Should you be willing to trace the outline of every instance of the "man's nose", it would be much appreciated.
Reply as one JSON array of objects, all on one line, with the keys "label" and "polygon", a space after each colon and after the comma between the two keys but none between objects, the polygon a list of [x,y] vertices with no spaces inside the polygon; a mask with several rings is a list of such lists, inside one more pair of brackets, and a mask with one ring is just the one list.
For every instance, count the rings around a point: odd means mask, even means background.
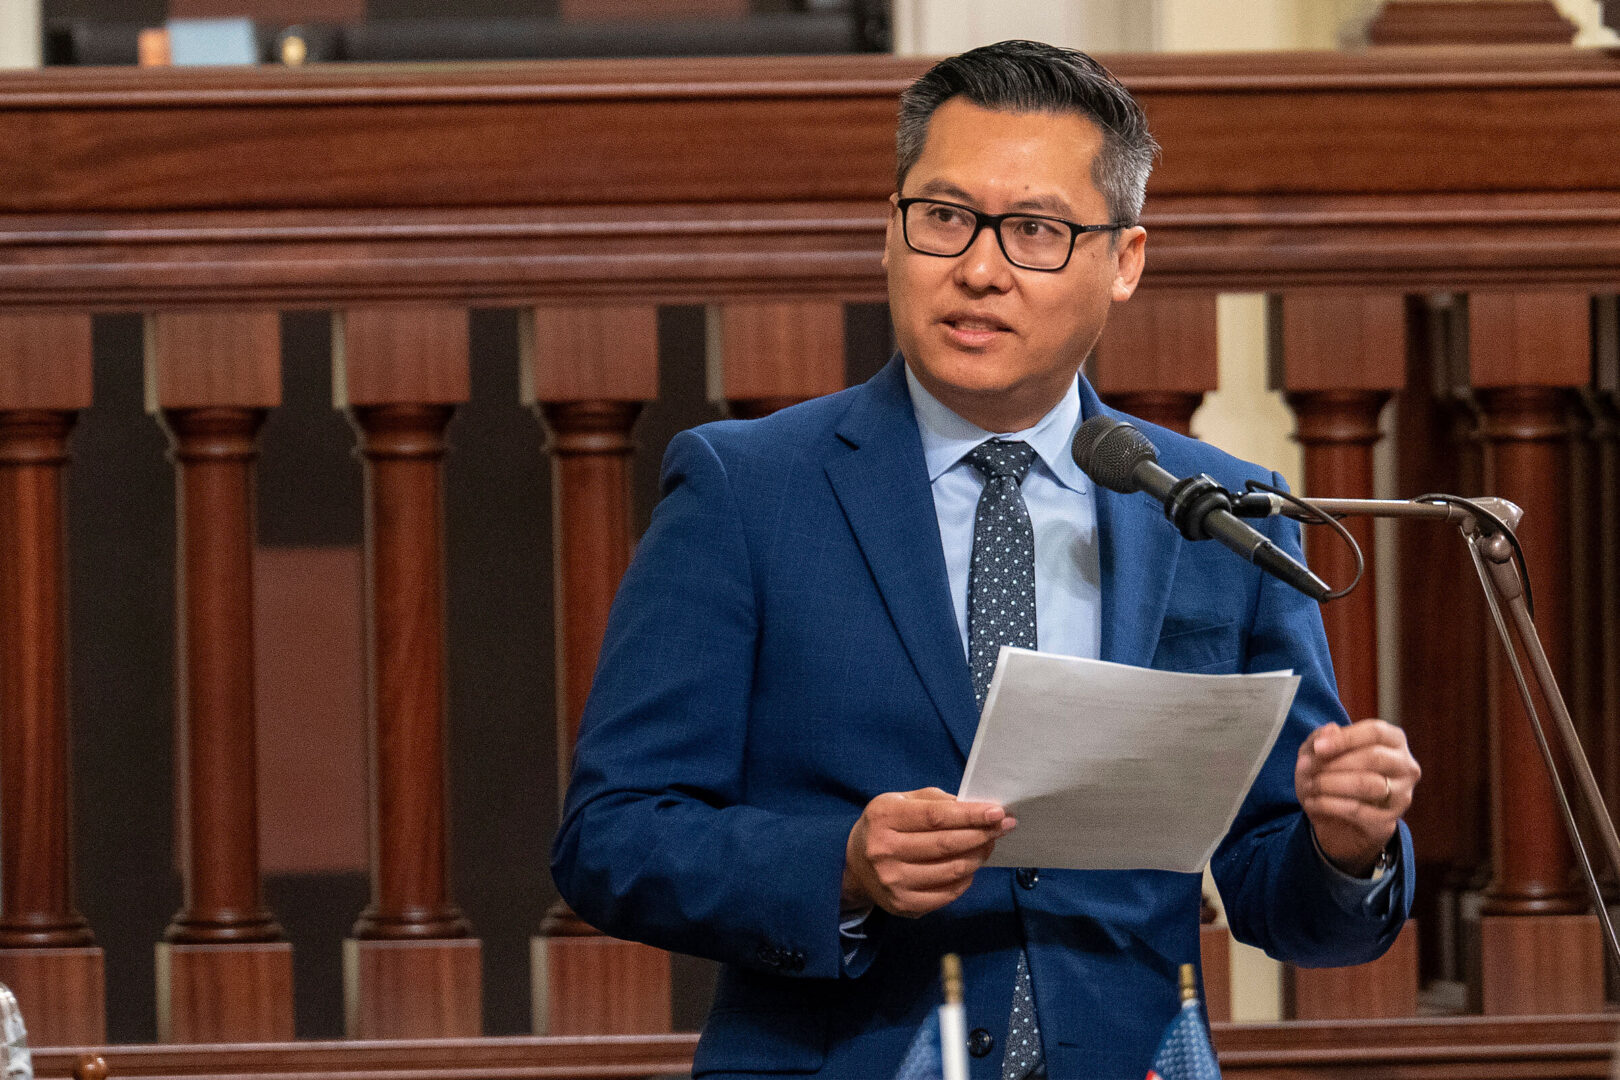
[{"label": "man's nose", "polygon": [[980,230],[964,253],[957,259],[957,279],[966,287],[975,291],[1003,291],[1011,286],[1012,269],[999,245],[994,229],[987,227]]}]

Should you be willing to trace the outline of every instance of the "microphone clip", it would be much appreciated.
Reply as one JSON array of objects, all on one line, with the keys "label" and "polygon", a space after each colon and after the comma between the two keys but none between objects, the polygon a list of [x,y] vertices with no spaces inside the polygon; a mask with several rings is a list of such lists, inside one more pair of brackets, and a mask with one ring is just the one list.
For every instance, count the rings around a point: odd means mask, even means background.
[{"label": "microphone clip", "polygon": [[1199,541],[1208,539],[1212,536],[1204,527],[1211,513],[1217,510],[1232,512],[1240,500],[1235,494],[1223,487],[1206,474],[1200,473],[1180,479],[1169,491],[1164,501],[1165,516],[1188,541]]}]

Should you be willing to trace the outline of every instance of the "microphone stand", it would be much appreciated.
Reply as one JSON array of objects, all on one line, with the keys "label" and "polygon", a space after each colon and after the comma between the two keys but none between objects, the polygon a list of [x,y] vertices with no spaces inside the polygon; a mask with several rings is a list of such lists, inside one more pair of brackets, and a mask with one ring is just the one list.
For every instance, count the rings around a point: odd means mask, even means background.
[{"label": "microphone stand", "polygon": [[[1483,498],[1469,501],[1495,519],[1476,513],[1473,508],[1449,502],[1358,499],[1303,499],[1299,501],[1327,516],[1355,516],[1436,520],[1458,525],[1466,540],[1558,802],[1564,824],[1578,858],[1596,912],[1605,933],[1604,941],[1611,959],[1620,970],[1620,941],[1606,906],[1563,779],[1519,658],[1520,648],[1529,661],[1533,677],[1553,717],[1555,729],[1589,818],[1595,823],[1612,869],[1620,874],[1620,841],[1526,604],[1524,585],[1514,560],[1514,542],[1498,525],[1512,531],[1522,516],[1521,508],[1503,499]],[[1303,509],[1277,498],[1265,513],[1279,513],[1306,522],[1319,522]]]}]

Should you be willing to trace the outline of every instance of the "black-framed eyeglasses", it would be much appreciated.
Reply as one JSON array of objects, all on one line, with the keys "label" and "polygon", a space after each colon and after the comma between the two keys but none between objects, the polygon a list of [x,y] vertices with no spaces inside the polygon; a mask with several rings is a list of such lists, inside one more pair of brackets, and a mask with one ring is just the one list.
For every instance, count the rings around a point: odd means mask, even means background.
[{"label": "black-framed eyeglasses", "polygon": [[1051,272],[1062,270],[1070,259],[1076,240],[1081,234],[1125,229],[1126,223],[1085,225],[1054,217],[1024,213],[989,215],[962,204],[923,198],[901,198],[896,203],[902,217],[903,235],[909,248],[920,254],[941,257],[957,257],[967,251],[983,229],[991,228],[1008,263],[1024,269]]}]

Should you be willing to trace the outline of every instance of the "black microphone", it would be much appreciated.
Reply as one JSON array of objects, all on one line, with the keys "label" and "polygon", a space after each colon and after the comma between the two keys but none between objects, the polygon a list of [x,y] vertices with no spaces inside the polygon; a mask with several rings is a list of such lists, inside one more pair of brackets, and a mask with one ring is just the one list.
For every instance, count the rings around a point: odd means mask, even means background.
[{"label": "black microphone", "polygon": [[1180,480],[1158,464],[1158,454],[1151,441],[1130,423],[1099,415],[1084,421],[1071,444],[1074,461],[1095,483],[1123,495],[1142,490],[1164,505],[1166,516],[1188,540],[1213,539],[1318,602],[1326,600],[1332,591],[1323,581],[1256,530],[1232,514],[1233,495],[1204,473]]}]

